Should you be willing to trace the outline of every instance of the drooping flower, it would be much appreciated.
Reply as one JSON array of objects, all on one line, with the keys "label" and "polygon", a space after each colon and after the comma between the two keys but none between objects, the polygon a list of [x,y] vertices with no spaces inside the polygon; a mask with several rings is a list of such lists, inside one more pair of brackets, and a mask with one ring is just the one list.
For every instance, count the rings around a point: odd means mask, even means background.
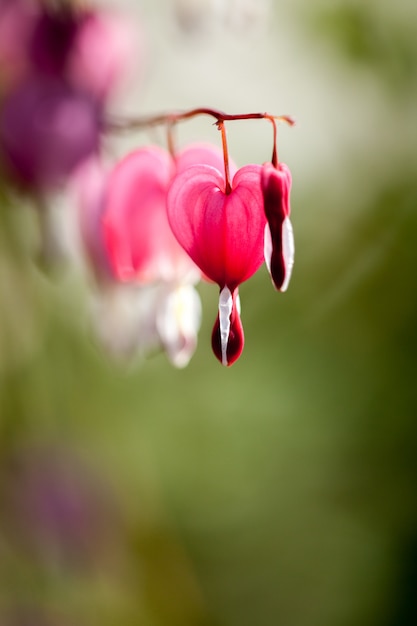
[{"label": "drooping flower", "polygon": [[265,214],[268,222],[265,228],[265,261],[273,283],[276,289],[283,292],[288,286],[294,262],[294,242],[293,231],[290,219],[290,193],[292,180],[290,170],[285,164],[281,163],[276,167],[271,163],[267,163],[262,167],[261,182]]},{"label": "drooping flower", "polygon": [[239,285],[251,277],[263,263],[264,230],[266,221],[260,184],[261,165],[247,165],[238,170],[233,178],[230,193],[226,189],[225,176],[217,169],[204,165],[198,165],[188,169],[174,179],[168,195],[168,217],[173,232],[182,246],[204,274],[220,286],[219,310],[212,336],[213,351],[223,365],[232,365],[241,354],[244,343],[243,329],[240,318],[238,290]]}]

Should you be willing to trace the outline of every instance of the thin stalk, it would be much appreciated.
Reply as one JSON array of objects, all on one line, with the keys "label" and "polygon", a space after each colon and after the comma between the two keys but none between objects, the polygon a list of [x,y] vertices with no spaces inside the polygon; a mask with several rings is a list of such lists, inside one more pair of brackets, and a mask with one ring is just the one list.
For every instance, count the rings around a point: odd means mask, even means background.
[{"label": "thin stalk", "polygon": [[276,120],[272,117],[268,119],[271,121],[273,128],[273,149],[271,161],[274,167],[277,168],[278,166],[278,161],[277,140],[277,127]]},{"label": "thin stalk", "polygon": [[225,125],[223,121],[220,121],[216,124],[221,132],[222,140],[222,144],[224,160],[225,180],[225,191],[226,195],[231,194],[232,188],[230,181],[229,156],[228,151],[226,131]]},{"label": "thin stalk", "polygon": [[174,129],[174,125],[173,123],[170,119],[167,123],[167,142],[168,150],[172,158],[175,160],[176,152],[175,148]]}]

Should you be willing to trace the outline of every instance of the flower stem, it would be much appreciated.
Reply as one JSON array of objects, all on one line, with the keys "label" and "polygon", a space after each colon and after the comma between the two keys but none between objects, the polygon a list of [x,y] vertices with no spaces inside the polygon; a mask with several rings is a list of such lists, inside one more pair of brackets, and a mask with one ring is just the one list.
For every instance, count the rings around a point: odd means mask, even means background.
[{"label": "flower stem", "polygon": [[225,180],[225,195],[231,194],[232,188],[230,181],[229,159],[227,141],[226,130],[225,126],[224,121],[218,121],[217,124],[218,128],[221,132],[222,138],[222,144],[224,160]]},{"label": "flower stem", "polygon": [[263,119],[283,121],[291,126],[295,124],[294,119],[286,115],[275,116],[264,112],[240,114],[228,114],[218,110],[209,108],[196,108],[186,111],[180,112],[171,112],[135,118],[123,118],[125,119],[110,118],[105,121],[105,129],[112,132],[135,130],[168,123],[174,124],[181,121],[190,119],[202,115],[206,115],[216,118],[216,123],[221,122],[254,119]]},{"label": "flower stem", "polygon": [[277,140],[277,126],[275,118],[271,117],[268,119],[271,121],[273,128],[273,149],[271,161],[274,167],[277,168],[278,166],[278,161]]},{"label": "flower stem", "polygon": [[167,142],[168,150],[172,158],[175,160],[176,150],[175,151],[174,129],[174,125],[172,121],[168,119],[167,124]]}]

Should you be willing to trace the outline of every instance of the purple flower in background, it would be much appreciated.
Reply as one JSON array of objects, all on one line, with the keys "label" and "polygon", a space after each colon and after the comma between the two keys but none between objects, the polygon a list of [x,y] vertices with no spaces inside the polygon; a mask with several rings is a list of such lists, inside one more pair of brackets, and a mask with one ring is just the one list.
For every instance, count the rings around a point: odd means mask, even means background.
[{"label": "purple flower in background", "polygon": [[104,110],[108,100],[123,78],[132,69],[132,59],[136,58],[137,39],[130,23],[116,15],[63,3],[57,7],[42,6],[29,0],[0,0],[0,19],[7,24],[0,23],[0,163],[2,174],[16,183],[32,191],[53,189],[66,182],[78,165],[99,151]]},{"label": "purple flower in background", "polygon": [[29,187],[46,188],[61,184],[83,160],[99,150],[102,109],[100,104],[90,95],[74,88],[60,79],[38,76],[25,81],[5,98],[0,114],[0,152],[6,171],[19,183]]}]

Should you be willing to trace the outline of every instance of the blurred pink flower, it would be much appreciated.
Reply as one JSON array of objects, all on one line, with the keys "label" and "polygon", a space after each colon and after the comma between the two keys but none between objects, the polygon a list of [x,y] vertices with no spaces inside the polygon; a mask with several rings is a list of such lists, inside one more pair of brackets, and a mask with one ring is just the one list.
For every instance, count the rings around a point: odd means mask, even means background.
[{"label": "blurred pink flower", "polygon": [[102,12],[89,15],[82,23],[75,39],[68,65],[68,73],[71,81],[86,90],[90,90],[99,97],[107,98],[114,92],[130,77],[138,73],[144,57],[144,36],[137,24],[127,20],[124,16]]},{"label": "blurred pink flower", "polygon": [[195,350],[201,319],[201,302],[194,285],[200,279],[200,271],[180,245],[172,233],[166,213],[166,195],[176,172],[186,170],[193,164],[200,162],[209,163],[213,166],[222,167],[223,157],[221,150],[207,144],[192,144],[177,154],[174,160],[165,150],[156,146],[144,147],[129,154],[117,164],[109,174],[96,163],[91,163],[79,172],[76,185],[80,202],[80,226],[85,249],[97,280],[98,291],[92,305],[92,318],[96,335],[109,352],[127,356],[148,353],[161,347],[175,366],[182,367],[187,364]]}]

